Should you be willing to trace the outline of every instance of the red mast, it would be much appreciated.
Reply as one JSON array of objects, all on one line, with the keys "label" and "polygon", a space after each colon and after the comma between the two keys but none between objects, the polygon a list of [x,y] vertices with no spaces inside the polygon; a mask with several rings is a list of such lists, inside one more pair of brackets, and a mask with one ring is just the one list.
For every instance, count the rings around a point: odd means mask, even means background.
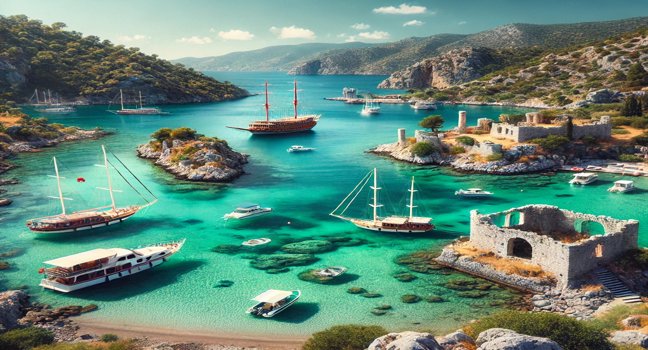
[{"label": "red mast", "polygon": [[265,101],[266,99],[265,105],[266,117],[266,121],[269,122],[269,107],[270,107],[268,99],[268,83],[266,80],[265,85]]},{"label": "red mast", "polygon": [[297,118],[298,114],[297,108],[298,104],[297,95],[297,83],[295,79],[294,82],[294,102],[293,100],[294,108],[294,115],[295,119]]}]

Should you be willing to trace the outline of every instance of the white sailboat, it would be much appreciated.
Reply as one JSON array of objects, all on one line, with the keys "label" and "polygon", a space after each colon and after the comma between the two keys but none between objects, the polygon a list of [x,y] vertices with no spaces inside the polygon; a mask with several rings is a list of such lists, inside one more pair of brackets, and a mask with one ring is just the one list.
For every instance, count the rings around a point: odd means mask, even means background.
[{"label": "white sailboat", "polygon": [[[148,203],[144,205],[133,205],[126,207],[117,207],[115,200],[114,193],[120,191],[113,189],[111,174],[105,147],[102,144],[102,149],[104,161],[102,165],[95,165],[106,169],[107,188],[98,187],[98,189],[110,192],[111,205],[68,213],[64,201],[73,199],[64,197],[61,185],[61,178],[56,157],[53,157],[55,176],[57,182],[58,196],[52,196],[49,198],[59,199],[61,207],[61,214],[38,218],[28,220],[26,224],[29,229],[37,233],[60,233],[86,230],[106,226],[122,222],[143,209],[157,202],[157,198],[145,187],[148,192],[154,197],[154,201],[149,201],[142,196]],[[78,181],[83,182],[84,178],[79,178]]]},{"label": "white sailboat", "polygon": [[142,96],[141,91],[139,91],[139,107],[133,108],[124,108],[123,92],[120,88],[120,98],[121,110],[111,111],[119,115],[166,115],[171,113],[165,112],[159,108],[155,107],[143,107]]},{"label": "white sailboat", "polygon": [[366,115],[368,115],[379,114],[381,110],[380,106],[374,104],[373,100],[365,99],[365,103],[361,111],[361,114]]},{"label": "white sailboat", "polygon": [[[414,187],[414,177],[412,177],[411,186],[408,190],[410,194],[409,203],[407,206],[409,209],[409,216],[401,216],[393,215],[386,217],[380,217],[378,214],[378,208],[384,206],[378,202],[378,191],[382,189],[378,186],[377,175],[377,170],[375,167],[372,172],[369,172],[347,196],[329,215],[348,221],[360,228],[374,231],[393,232],[427,232],[434,229],[434,225],[431,224],[432,218],[426,217],[418,217],[414,216],[414,210],[417,206],[414,205],[414,193],[418,191]],[[343,214],[350,206],[369,181],[373,174],[373,186],[369,186],[373,191],[373,202],[369,205],[373,210],[373,215],[372,219],[354,218],[348,217]],[[344,208],[339,214],[335,213],[346,203]],[[349,197],[351,199],[347,204]]]}]

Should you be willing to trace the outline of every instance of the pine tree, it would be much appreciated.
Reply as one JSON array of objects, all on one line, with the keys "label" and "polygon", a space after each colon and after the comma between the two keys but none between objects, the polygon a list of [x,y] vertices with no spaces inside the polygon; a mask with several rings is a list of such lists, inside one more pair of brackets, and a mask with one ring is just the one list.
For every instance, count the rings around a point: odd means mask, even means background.
[{"label": "pine tree", "polygon": [[644,86],[648,85],[648,72],[646,71],[641,63],[636,63],[629,67],[626,77],[629,86],[634,87]]},{"label": "pine tree", "polygon": [[625,98],[624,104],[621,109],[621,115],[626,116],[642,116],[642,110],[641,103],[634,94],[632,94]]}]

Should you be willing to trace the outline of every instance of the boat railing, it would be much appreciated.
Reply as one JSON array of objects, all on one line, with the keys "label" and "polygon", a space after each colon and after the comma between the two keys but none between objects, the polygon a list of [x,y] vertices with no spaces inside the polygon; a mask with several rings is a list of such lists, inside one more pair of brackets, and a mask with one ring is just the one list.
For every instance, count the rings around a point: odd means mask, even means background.
[{"label": "boat railing", "polygon": [[98,264],[87,268],[74,270],[58,267],[49,268],[45,270],[46,275],[53,277],[71,277],[88,272],[88,271],[97,270],[103,268],[105,264],[99,263]]},{"label": "boat railing", "polygon": [[182,245],[185,243],[186,239],[184,237],[183,239],[177,240],[166,241],[148,245],[144,246],[139,246],[136,248],[134,249],[137,249],[149,247],[168,246],[173,245]]}]

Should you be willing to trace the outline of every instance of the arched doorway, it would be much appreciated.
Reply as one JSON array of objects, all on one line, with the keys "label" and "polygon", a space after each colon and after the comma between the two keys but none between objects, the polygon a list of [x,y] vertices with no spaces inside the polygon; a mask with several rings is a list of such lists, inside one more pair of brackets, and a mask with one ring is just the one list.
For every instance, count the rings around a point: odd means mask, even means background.
[{"label": "arched doorway", "polygon": [[592,235],[603,235],[606,233],[603,225],[597,222],[589,220],[577,220],[574,224],[575,230],[580,233]]},{"label": "arched doorway", "polygon": [[507,250],[509,256],[512,256],[525,259],[532,259],[532,248],[531,244],[527,241],[521,238],[515,238],[509,240]]}]

